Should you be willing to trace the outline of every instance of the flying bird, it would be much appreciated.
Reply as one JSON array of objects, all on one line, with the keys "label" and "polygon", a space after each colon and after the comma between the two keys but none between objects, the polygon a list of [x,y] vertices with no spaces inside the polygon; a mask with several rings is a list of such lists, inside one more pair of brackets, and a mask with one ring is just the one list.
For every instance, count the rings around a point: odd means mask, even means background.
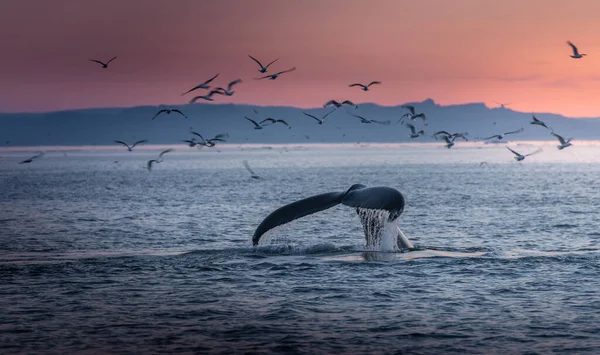
[{"label": "flying bird", "polygon": [[148,171],[151,171],[153,163],[161,163],[163,160],[163,155],[172,151],[174,150],[172,149],[165,149],[167,150],[163,150],[159,155],[158,159],[149,160],[147,163],[147,167]]},{"label": "flying bird", "polygon": [[542,126],[548,129],[550,129],[544,122],[536,118],[535,115],[532,115],[532,122],[529,124]]},{"label": "flying bird", "polygon": [[572,43],[569,41],[567,41],[567,44],[571,47],[573,51],[573,55],[572,55],[569,57],[576,59],[580,59],[587,54],[581,53],[581,55],[578,51],[578,48]]},{"label": "flying bird", "polygon": [[451,133],[442,130],[435,133],[431,136],[437,140],[444,139],[444,136],[446,136],[453,140],[457,138],[461,138],[465,140],[465,141],[469,141],[468,140],[466,136],[469,134],[467,132],[461,133]]},{"label": "flying bird", "polygon": [[187,143],[189,147],[194,147],[198,145],[198,143],[195,139],[195,138],[190,139],[192,140],[183,140],[183,142]]},{"label": "flying bird", "polygon": [[209,101],[213,101],[215,100],[211,97],[216,94],[223,95],[225,94],[222,91],[218,90],[213,90],[208,93],[209,94],[194,97],[188,102],[191,104],[195,103],[197,100],[201,99]]},{"label": "flying bird", "polygon": [[494,101],[496,104],[500,105],[500,108],[504,108],[502,109],[506,108],[506,106],[512,105],[509,103],[502,103],[495,101]]},{"label": "flying bird", "polygon": [[262,125],[266,122],[271,122],[271,124],[280,123],[284,124],[284,125],[288,126],[289,129],[291,129],[291,127],[286,121],[282,119],[266,118],[259,123]]},{"label": "flying bird", "polygon": [[429,125],[428,124],[426,117],[424,113],[420,113],[416,114],[415,107],[410,105],[404,105],[401,107],[407,109],[411,112],[403,114],[397,123],[399,123],[405,118],[403,117],[407,117],[411,120],[414,120],[418,118],[422,119],[425,125]]},{"label": "flying bird", "polygon": [[417,138],[420,136],[424,134],[424,130],[421,130],[417,132],[415,126],[411,124],[406,124],[406,127],[410,129],[411,130],[411,134],[409,135],[411,139]]},{"label": "flying bird", "polygon": [[279,75],[290,72],[296,70],[296,67],[293,67],[293,68],[286,70],[273,74],[264,76],[259,78],[255,78],[255,80],[259,80],[267,78],[270,80],[274,80],[278,78],[279,76]]},{"label": "flying bird", "polygon": [[141,140],[136,142],[132,145],[130,146],[126,143],[122,141],[116,140],[114,142],[124,145],[126,148],[127,146],[128,151],[131,152],[135,146],[142,143],[146,143],[148,141],[146,140]]},{"label": "flying bird", "polygon": [[559,140],[560,144],[560,145],[556,147],[560,150],[561,150],[572,145],[570,142],[572,139],[573,138],[569,138],[566,140],[561,136],[553,132],[550,133],[557,138]]},{"label": "flying bird", "polygon": [[105,63],[101,61],[93,59],[89,59],[90,61],[98,63],[102,65],[102,68],[108,68],[109,63],[113,61],[113,60],[117,58],[117,56],[115,56]]},{"label": "flying bird", "polygon": [[327,107],[332,105],[338,108],[344,105],[354,106],[355,108],[359,107],[352,102],[353,101],[347,100],[346,100],[342,102],[341,103],[335,100],[330,100],[323,105],[323,107]]},{"label": "flying bird", "polygon": [[255,174],[253,170],[250,167],[246,159],[245,161],[244,159],[243,163],[244,167],[250,172],[251,176],[251,178],[256,179],[261,179],[261,177]]},{"label": "flying bird", "polygon": [[217,144],[215,142],[219,141],[221,142],[225,142],[226,140],[227,139],[224,139],[229,137],[227,133],[221,133],[210,139],[206,139],[200,134],[196,132],[192,131],[191,132],[191,133],[199,137],[200,137],[201,141],[196,143],[198,145],[202,145],[208,147],[213,147]]},{"label": "flying bird", "polygon": [[383,121],[374,120],[368,119],[362,116],[357,115],[347,111],[348,114],[360,119],[361,123],[369,124],[371,123],[375,123],[383,125],[390,125],[390,121],[389,120]]},{"label": "flying bird", "polygon": [[516,154],[515,155],[514,159],[517,161],[521,161],[525,159],[525,157],[527,157],[538,153],[542,151],[542,149],[538,149],[535,151],[531,153],[524,155],[521,154],[513,150],[507,146],[505,147],[514,154]]},{"label": "flying bird", "polygon": [[451,138],[450,136],[444,136],[443,138],[446,142],[447,144],[444,146],[449,149],[453,147],[455,143],[454,142],[454,141],[456,137]]},{"label": "flying bird", "polygon": [[183,96],[189,93],[198,89],[209,89],[210,87],[208,84],[212,82],[213,80],[219,76],[219,73],[202,83],[185,92],[180,95]]},{"label": "flying bird", "polygon": [[256,121],[245,116],[245,118],[249,121],[254,125],[254,129],[260,130],[258,129],[263,129],[263,126],[262,126],[256,122]]},{"label": "flying bird", "polygon": [[158,111],[152,119],[153,120],[158,116],[163,113],[170,114],[173,112],[177,113],[185,118],[187,118],[187,116],[182,112],[178,109],[162,109]]},{"label": "flying bird", "polygon": [[228,84],[227,89],[221,88],[222,87],[218,87],[215,89],[223,92],[221,93],[227,96],[231,96],[236,92],[232,90],[232,88],[233,86],[242,82],[241,78],[233,81]]},{"label": "flying bird", "polygon": [[314,119],[319,123],[317,124],[322,124],[324,123],[324,119],[330,114],[336,110],[334,109],[332,110],[323,116],[324,117],[319,118],[313,115],[309,114],[305,112],[303,112],[303,114]]},{"label": "flying bird", "polygon": [[368,91],[370,86],[372,85],[381,84],[381,82],[379,81],[373,81],[368,84],[369,85],[364,85],[359,83],[355,83],[348,86],[350,87],[354,87],[357,86],[361,87],[363,91]]},{"label": "flying bird", "polygon": [[20,162],[19,164],[24,164],[34,162],[32,161],[44,155],[44,153],[42,152],[38,152],[36,155],[29,158]]},{"label": "flying bird", "polygon": [[269,66],[278,60],[279,58],[276,59],[271,62],[265,66],[262,65],[260,61],[259,61],[255,58],[249,55],[249,57],[257,63],[260,67],[260,68],[258,71],[261,73],[266,73]]},{"label": "flying bird", "polygon": [[489,137],[483,138],[483,140],[486,140],[496,138],[499,140],[501,140],[503,139],[505,135],[512,134],[514,134],[522,132],[525,129],[521,128],[519,130],[507,132],[506,133],[494,135]]}]

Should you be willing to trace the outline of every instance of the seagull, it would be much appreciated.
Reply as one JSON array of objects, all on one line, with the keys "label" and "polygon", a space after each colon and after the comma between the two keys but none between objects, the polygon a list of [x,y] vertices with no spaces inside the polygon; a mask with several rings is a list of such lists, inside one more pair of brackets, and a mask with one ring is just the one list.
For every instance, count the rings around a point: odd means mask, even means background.
[{"label": "seagull", "polygon": [[426,126],[428,123],[425,114],[423,113],[416,114],[415,109],[415,107],[410,105],[405,105],[401,107],[407,109],[411,112],[405,114],[401,116],[397,123],[400,123],[403,119],[404,117],[408,117],[409,119],[414,120],[417,118],[421,118]]},{"label": "seagull", "polygon": [[410,129],[411,130],[411,134],[409,135],[411,139],[417,138],[422,135],[424,134],[424,130],[420,130],[419,132],[416,132],[415,126],[411,124],[406,124],[406,127]]},{"label": "seagull", "polygon": [[446,142],[447,143],[445,147],[449,149],[455,144],[454,141],[456,137],[452,138],[449,137],[451,136],[444,136],[443,138]]},{"label": "seagull", "polygon": [[370,123],[375,123],[383,125],[390,125],[390,121],[388,120],[384,121],[380,121],[368,119],[364,117],[357,115],[347,111],[347,113],[351,115],[360,119],[361,123],[369,124]]},{"label": "seagull", "polygon": [[363,91],[368,91],[370,86],[373,85],[377,84],[381,84],[381,82],[377,81],[373,81],[368,84],[369,85],[364,85],[359,83],[355,83],[348,86],[351,87],[359,86],[361,87]]},{"label": "seagull", "polygon": [[572,55],[569,57],[576,59],[580,59],[587,54],[580,53],[582,54],[579,53],[577,48],[574,44],[569,41],[567,41],[567,44],[571,47],[573,51],[573,55]]},{"label": "seagull", "polygon": [[191,133],[199,137],[200,137],[201,141],[200,142],[196,142],[197,145],[202,145],[208,147],[213,147],[217,144],[214,142],[218,141],[225,142],[225,138],[229,137],[227,133],[224,133],[218,134],[213,138],[207,140],[200,134],[196,132],[192,131],[191,132]]},{"label": "seagull", "polygon": [[165,149],[167,150],[163,150],[159,155],[158,159],[149,160],[147,163],[147,167],[148,171],[151,171],[153,162],[154,163],[161,163],[163,160],[163,155],[172,151],[174,150],[172,149]]},{"label": "seagull", "polygon": [[461,133],[453,133],[451,134],[446,131],[442,131],[438,131],[431,136],[437,140],[441,139],[440,138],[440,135],[447,136],[452,139],[461,138],[465,140],[466,141],[468,141],[469,140],[465,137],[469,134],[467,132]]},{"label": "seagull", "polygon": [[324,123],[324,119],[330,114],[336,110],[334,109],[333,109],[322,117],[323,118],[319,118],[317,117],[312,115],[305,112],[303,112],[303,114],[314,119],[318,121],[318,124],[322,124]]},{"label": "seagull", "polygon": [[343,105],[355,106],[355,108],[359,107],[349,100],[346,100],[340,103],[335,100],[330,100],[323,105],[323,107],[327,107],[331,105],[335,106],[337,108],[341,107]]},{"label": "seagull", "polygon": [[523,155],[513,150],[507,146],[506,147],[507,149],[511,151],[515,155],[514,159],[517,161],[521,161],[525,159],[525,157],[533,155],[538,153],[542,151],[542,149],[538,149],[535,151],[529,154]]},{"label": "seagull", "polygon": [[108,68],[109,63],[113,61],[113,60],[117,58],[117,56],[115,56],[105,63],[101,61],[93,59],[89,59],[90,61],[95,62],[101,64],[103,68]]},{"label": "seagull", "polygon": [[19,164],[31,163],[33,160],[38,158],[44,155],[44,153],[43,152],[39,152],[34,156],[20,162]]},{"label": "seagull", "polygon": [[137,145],[142,143],[146,143],[148,141],[146,140],[141,140],[136,142],[132,145],[130,146],[126,143],[122,141],[116,140],[114,142],[124,145],[126,148],[127,146],[128,151],[131,152],[133,148]]},{"label": "seagull", "polygon": [[183,140],[183,142],[188,143],[189,147],[194,147],[198,145],[199,144],[195,139],[195,138],[190,139],[192,140]]},{"label": "seagull", "polygon": [[209,101],[213,101],[215,100],[211,97],[215,94],[224,95],[224,94],[222,91],[218,90],[213,90],[208,93],[208,94],[200,96],[197,96],[190,100],[189,103],[191,104],[195,103],[198,99],[203,99]]},{"label": "seagull", "polygon": [[200,89],[209,89],[210,87],[208,84],[214,80],[215,78],[219,76],[219,73],[202,83],[185,92],[180,95],[183,96],[195,90]]},{"label": "seagull", "polygon": [[523,131],[523,128],[520,128],[519,130],[507,132],[503,134],[499,134],[484,138],[482,139],[485,140],[496,138],[499,140],[502,140],[504,137],[504,135],[519,133]]},{"label": "seagull", "polygon": [[547,125],[542,121],[536,118],[535,115],[532,114],[532,122],[529,124],[542,126],[548,129],[549,129]]},{"label": "seagull", "polygon": [[505,109],[503,108],[507,108],[505,107],[512,104],[508,103],[504,104],[496,101],[493,101],[497,104],[501,106],[499,107]]},{"label": "seagull", "polygon": [[256,122],[256,121],[245,116],[244,117],[254,125],[254,129],[260,130],[258,129],[263,129],[263,126],[262,126]]},{"label": "seagull", "polygon": [[236,92],[232,90],[232,88],[233,86],[242,82],[241,78],[233,81],[228,84],[227,89],[221,88],[222,87],[218,87],[215,89],[223,92],[221,93],[227,96],[231,96]]},{"label": "seagull", "polygon": [[152,119],[153,120],[162,113],[171,114],[171,112],[174,112],[179,114],[186,118],[188,117],[182,112],[178,109],[162,109],[158,111]]},{"label": "seagull", "polygon": [[561,150],[572,145],[570,142],[572,139],[573,138],[569,138],[566,140],[561,136],[553,132],[550,133],[555,136],[559,140],[560,144],[561,145],[557,146],[559,150]]},{"label": "seagull", "polygon": [[258,71],[261,73],[266,73],[269,66],[278,60],[279,58],[276,59],[271,62],[265,66],[264,66],[255,58],[249,55],[249,57],[257,63],[260,67],[260,68]]},{"label": "seagull", "polygon": [[251,178],[256,179],[261,179],[261,177],[255,174],[253,170],[250,167],[246,159],[245,161],[244,159],[243,163],[244,167],[250,172],[251,176]]},{"label": "seagull", "polygon": [[273,74],[264,76],[259,78],[255,78],[255,80],[259,80],[267,78],[269,78],[269,80],[274,80],[278,78],[280,74],[291,72],[297,69],[294,66],[293,68],[286,70]]},{"label": "seagull", "polygon": [[289,129],[291,129],[291,127],[285,120],[281,119],[266,118],[260,122],[261,125],[266,122],[271,122],[271,124],[280,123],[284,124],[284,125],[288,126]]}]

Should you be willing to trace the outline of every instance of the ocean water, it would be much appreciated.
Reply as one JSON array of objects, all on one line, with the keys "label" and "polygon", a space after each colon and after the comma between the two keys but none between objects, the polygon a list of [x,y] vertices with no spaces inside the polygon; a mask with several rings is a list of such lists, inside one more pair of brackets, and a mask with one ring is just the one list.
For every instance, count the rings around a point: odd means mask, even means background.
[{"label": "ocean water", "polygon": [[[201,150],[179,146],[149,173],[145,166],[162,148],[149,146],[133,152],[87,147],[55,149],[31,164],[17,164],[32,152],[15,149],[0,152],[0,353],[109,354],[204,353],[492,354],[600,353],[600,234],[599,205],[600,147],[578,145],[559,151],[552,145],[543,146],[545,151],[518,164],[503,146],[458,146],[449,150],[437,145],[363,146],[335,145],[252,147],[224,146]],[[362,228],[354,210],[343,205],[293,222],[270,232],[265,244],[253,248],[251,234],[264,217],[280,206],[314,194],[345,190],[354,183],[393,187],[404,193],[407,205],[398,223],[416,249],[397,253],[367,252]],[[246,159],[261,179],[252,179],[241,163]],[[526,154],[533,146],[516,146]]]}]

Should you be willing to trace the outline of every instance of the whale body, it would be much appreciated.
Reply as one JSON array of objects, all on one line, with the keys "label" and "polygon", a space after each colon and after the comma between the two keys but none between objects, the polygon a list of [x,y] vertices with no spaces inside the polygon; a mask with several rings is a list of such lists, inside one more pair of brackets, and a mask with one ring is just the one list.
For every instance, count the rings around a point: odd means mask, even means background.
[{"label": "whale body", "polygon": [[[354,184],[346,192],[330,192],[309,197],[283,206],[274,211],[265,218],[256,229],[252,238],[253,245],[257,245],[264,234],[273,228],[314,213],[325,210],[340,204],[356,208],[358,214],[364,229],[367,246],[374,246],[381,244],[381,239],[388,228],[394,228],[393,233],[395,237],[394,246],[390,246],[386,249],[401,247],[406,248],[414,248],[412,244],[395,223],[404,210],[405,202],[403,196],[398,190],[388,187],[367,187],[361,184]],[[385,213],[372,213],[378,210]]]}]

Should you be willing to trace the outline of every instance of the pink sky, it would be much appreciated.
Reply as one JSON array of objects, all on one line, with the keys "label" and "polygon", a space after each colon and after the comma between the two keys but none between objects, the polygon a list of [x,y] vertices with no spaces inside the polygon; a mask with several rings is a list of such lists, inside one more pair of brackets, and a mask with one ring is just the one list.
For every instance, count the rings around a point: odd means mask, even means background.
[{"label": "pink sky", "polygon": [[[43,111],[74,108],[170,104],[185,104],[189,98],[179,96],[182,92],[218,73],[217,86],[238,78],[244,80],[233,97],[217,97],[216,101],[265,105],[318,106],[331,98],[392,105],[431,98],[444,105],[471,102],[483,102],[491,106],[497,101],[511,103],[512,109],[528,112],[554,112],[574,117],[600,116],[600,20],[600,1],[594,0],[451,0],[306,0],[300,1],[266,0],[170,0],[3,0],[0,4],[0,112]],[[270,69],[277,72],[294,66],[298,69],[273,81],[251,79],[260,75],[248,53],[265,62],[280,58]],[[384,83],[368,92],[347,86],[354,82],[367,82],[378,79]],[[567,40],[573,41],[587,57],[580,60],[571,59]],[[87,58],[106,60],[116,55],[117,59],[105,70]]]}]

